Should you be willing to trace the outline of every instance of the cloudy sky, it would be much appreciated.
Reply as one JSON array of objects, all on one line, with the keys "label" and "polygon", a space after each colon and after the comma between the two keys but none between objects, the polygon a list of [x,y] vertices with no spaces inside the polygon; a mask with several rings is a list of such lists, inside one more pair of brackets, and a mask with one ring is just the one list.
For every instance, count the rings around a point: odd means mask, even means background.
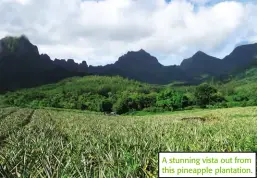
[{"label": "cloudy sky", "polygon": [[0,38],[9,35],[19,35],[24,34],[29,38],[31,42],[39,47],[40,53],[48,53],[52,59],[57,58],[73,58],[78,62],[85,60],[91,65],[102,65],[115,62],[119,57],[128,51],[135,51],[140,49],[144,49],[153,55],[157,57],[160,62],[165,65],[178,64],[185,58],[192,56],[196,51],[200,50],[214,56],[222,58],[231,52],[236,45],[257,42],[257,0],[251,0],[154,0],[48,0],[0,0]]}]

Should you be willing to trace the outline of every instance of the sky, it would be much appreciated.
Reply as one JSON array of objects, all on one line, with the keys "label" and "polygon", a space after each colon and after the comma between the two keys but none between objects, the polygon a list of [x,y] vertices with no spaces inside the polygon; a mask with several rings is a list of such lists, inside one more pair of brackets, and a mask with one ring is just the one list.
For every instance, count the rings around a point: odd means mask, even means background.
[{"label": "sky", "polygon": [[257,42],[257,0],[251,0],[146,0],[39,0],[0,0],[0,38],[7,36],[18,36],[23,34],[27,36],[33,44],[37,45],[40,53],[46,53],[53,59],[57,58],[62,59],[73,59],[78,62],[85,60],[90,65],[103,65],[113,63],[122,55],[130,51],[145,50],[154,56],[164,65],[169,65],[180,64],[183,59],[190,57],[199,50],[216,57],[221,58],[227,55],[238,45]]}]

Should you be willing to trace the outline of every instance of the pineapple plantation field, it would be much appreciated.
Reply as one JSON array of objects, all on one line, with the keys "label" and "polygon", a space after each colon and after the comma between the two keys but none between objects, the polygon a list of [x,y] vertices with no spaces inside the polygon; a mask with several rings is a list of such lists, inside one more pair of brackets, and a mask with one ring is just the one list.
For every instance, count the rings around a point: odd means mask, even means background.
[{"label": "pineapple plantation field", "polygon": [[158,173],[158,152],[247,152],[257,152],[257,107],[251,107],[209,110],[196,110],[144,116],[107,116],[103,114],[69,110],[53,109],[36,109],[11,107],[9,108],[0,108],[0,177],[94,177],[118,177],[122,178],[129,177],[157,177]]}]

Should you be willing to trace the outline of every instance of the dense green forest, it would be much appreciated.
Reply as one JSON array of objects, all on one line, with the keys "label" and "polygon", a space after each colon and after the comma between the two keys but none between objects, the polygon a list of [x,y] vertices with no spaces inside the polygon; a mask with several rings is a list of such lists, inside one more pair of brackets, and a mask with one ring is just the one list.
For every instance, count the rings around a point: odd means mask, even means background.
[{"label": "dense green forest", "polygon": [[252,106],[257,105],[257,92],[256,88],[257,72],[257,68],[250,68],[231,78],[226,83],[216,82],[212,80],[209,82],[203,83],[197,86],[187,86],[159,85],[152,85],[131,80],[116,76],[111,77],[97,76],[75,77],[66,79],[58,83],[46,85],[40,87],[29,89],[25,89],[14,92],[9,92],[0,98],[2,104],[23,107],[49,107],[84,110],[103,112],[110,112],[114,111],[118,114],[132,113],[136,111],[155,112],[171,111],[198,108],[219,108],[239,106]]}]

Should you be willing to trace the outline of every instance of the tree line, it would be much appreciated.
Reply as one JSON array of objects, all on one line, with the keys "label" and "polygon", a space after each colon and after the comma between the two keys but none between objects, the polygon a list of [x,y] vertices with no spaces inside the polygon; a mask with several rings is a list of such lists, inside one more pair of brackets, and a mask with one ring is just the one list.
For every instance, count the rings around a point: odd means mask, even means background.
[{"label": "tree line", "polygon": [[88,77],[76,77],[65,80],[56,84],[48,85],[31,89],[26,89],[15,92],[8,92],[3,98],[5,104],[23,107],[51,107],[58,108],[75,109],[102,112],[115,112],[118,114],[130,113],[135,111],[156,112],[173,111],[197,108],[215,108],[238,106],[246,106],[257,105],[257,93],[254,91],[247,95],[246,92],[238,92],[228,86],[218,88],[217,86],[206,83],[201,84],[197,86],[185,87],[159,86],[151,85],[131,80],[125,79],[121,77],[110,77],[90,76]]}]

